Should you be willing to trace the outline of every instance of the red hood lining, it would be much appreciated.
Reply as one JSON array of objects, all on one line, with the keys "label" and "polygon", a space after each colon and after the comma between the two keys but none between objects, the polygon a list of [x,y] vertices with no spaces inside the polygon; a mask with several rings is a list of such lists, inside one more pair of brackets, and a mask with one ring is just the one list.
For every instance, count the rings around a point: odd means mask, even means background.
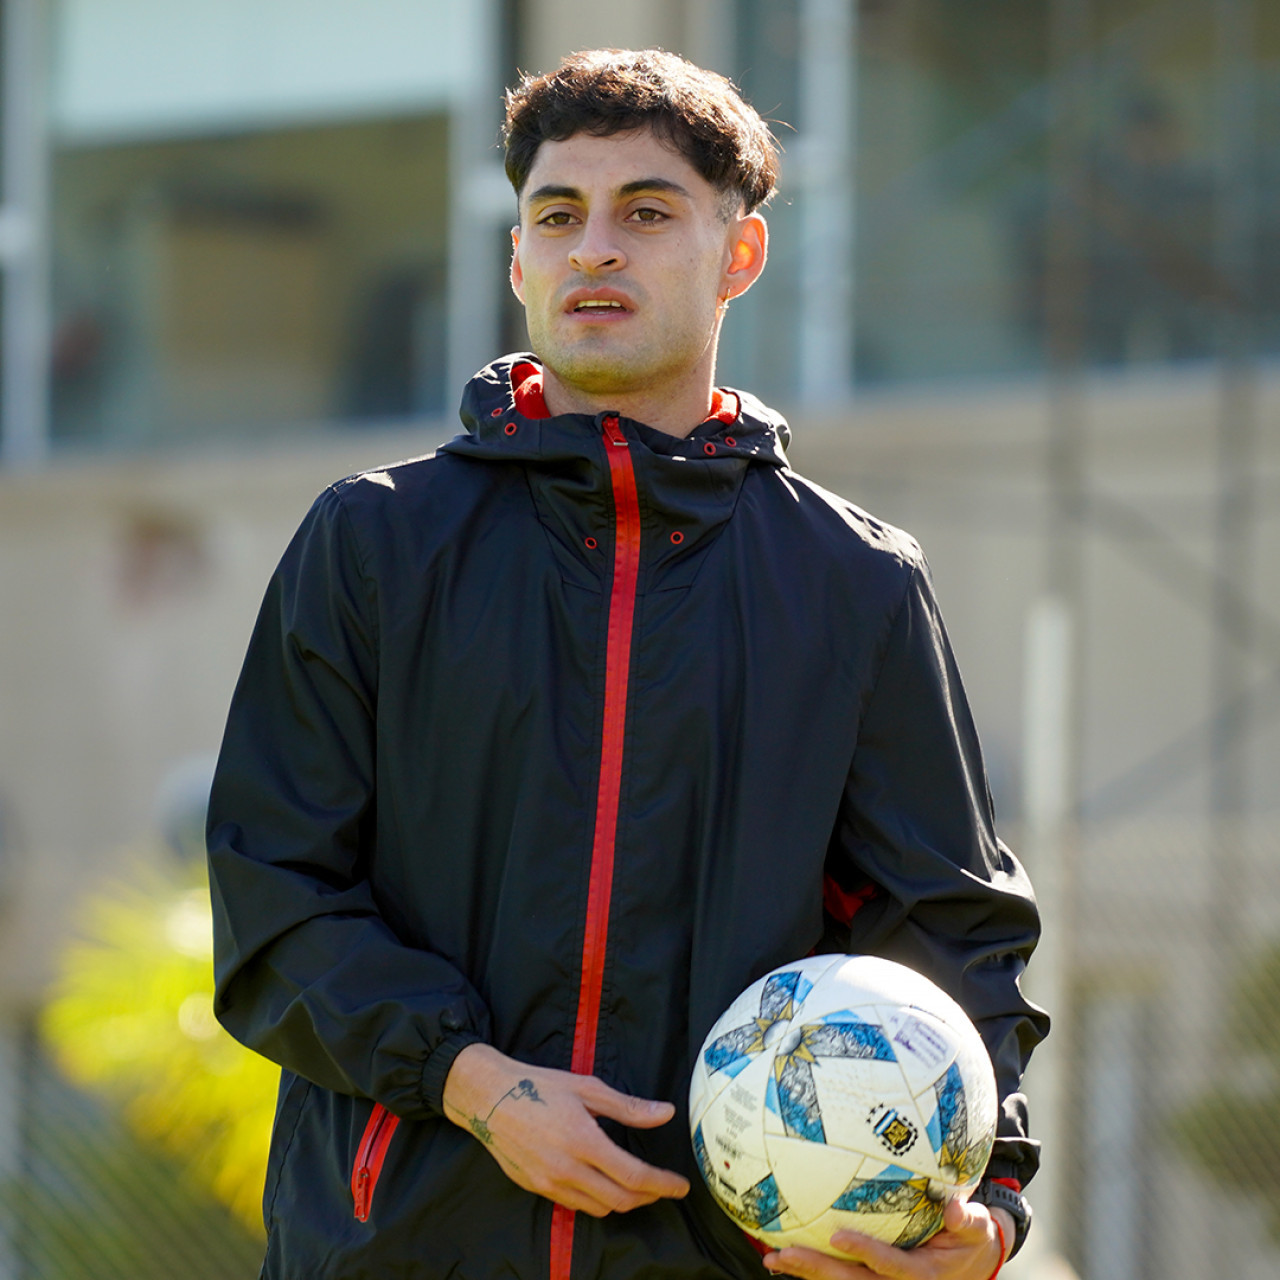
[{"label": "red hood lining", "polygon": [[[529,419],[545,419],[551,416],[545,401],[542,371],[530,362],[521,362],[512,367],[511,376],[515,406],[520,414]],[[733,393],[714,388],[712,394],[711,413],[706,421],[717,421],[730,426],[737,421],[740,410],[739,398]]]}]

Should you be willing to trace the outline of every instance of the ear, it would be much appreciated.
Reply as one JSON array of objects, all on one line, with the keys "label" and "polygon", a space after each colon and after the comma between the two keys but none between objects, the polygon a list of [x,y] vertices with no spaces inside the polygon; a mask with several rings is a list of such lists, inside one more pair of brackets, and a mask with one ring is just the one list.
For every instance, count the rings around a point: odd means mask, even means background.
[{"label": "ear", "polygon": [[723,301],[740,296],[748,290],[762,272],[767,258],[767,225],[763,216],[753,213],[734,220],[731,225],[728,258],[721,282],[721,297]]},{"label": "ear", "polygon": [[519,258],[520,240],[520,228],[517,224],[511,228],[511,233],[513,248],[510,271],[510,281],[513,292],[523,306],[524,301],[523,290],[523,273]]}]

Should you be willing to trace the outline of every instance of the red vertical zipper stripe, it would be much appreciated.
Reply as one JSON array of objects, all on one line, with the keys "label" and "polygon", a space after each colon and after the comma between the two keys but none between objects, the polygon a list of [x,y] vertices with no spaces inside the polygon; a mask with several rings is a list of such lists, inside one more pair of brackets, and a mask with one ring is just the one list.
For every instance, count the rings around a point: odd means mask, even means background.
[{"label": "red vertical zipper stripe", "polygon": [[380,1104],[375,1104],[364,1131],[353,1168],[351,1185],[355,1217],[362,1222],[367,1221],[376,1187],[391,1139],[399,1125],[399,1118]]},{"label": "red vertical zipper stripe", "polygon": [[[601,754],[578,1005],[570,1070],[580,1074],[592,1074],[594,1066],[606,953],[622,772],[631,658],[631,644],[640,559],[640,512],[634,470],[627,441],[615,417],[606,417],[603,424],[615,512],[613,572],[609,606]],[[550,1247],[550,1280],[568,1280],[571,1272],[574,1212],[557,1203],[553,1210]]]},{"label": "red vertical zipper stripe", "polygon": [[615,539],[613,576],[609,609],[601,755],[579,995],[571,1071],[588,1075],[593,1072],[606,948],[622,770],[631,656],[631,643],[640,558],[640,515],[637,489],[629,449],[615,417],[604,419],[609,468],[615,506]]}]

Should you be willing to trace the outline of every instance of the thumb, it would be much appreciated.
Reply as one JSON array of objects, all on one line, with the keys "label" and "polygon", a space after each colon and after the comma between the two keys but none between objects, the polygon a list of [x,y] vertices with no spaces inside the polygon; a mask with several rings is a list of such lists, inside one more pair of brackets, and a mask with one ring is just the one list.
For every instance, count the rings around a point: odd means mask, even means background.
[{"label": "thumb", "polygon": [[945,1229],[953,1233],[983,1227],[983,1218],[985,1210],[977,1208],[969,1203],[968,1199],[962,1196],[956,1196],[949,1199],[944,1209],[943,1221]]},{"label": "thumb", "polygon": [[675,1113],[675,1106],[669,1102],[645,1099],[626,1094],[614,1089],[596,1078],[590,1078],[590,1088],[583,1090],[581,1095],[583,1103],[592,1114],[616,1120],[629,1127],[642,1128],[658,1127],[672,1119]]}]

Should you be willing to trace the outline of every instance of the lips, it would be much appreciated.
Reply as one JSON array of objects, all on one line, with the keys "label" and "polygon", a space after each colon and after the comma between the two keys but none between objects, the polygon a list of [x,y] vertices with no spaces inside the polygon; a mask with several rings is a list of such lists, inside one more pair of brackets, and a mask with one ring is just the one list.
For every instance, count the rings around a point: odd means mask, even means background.
[{"label": "lips", "polygon": [[633,310],[633,304],[628,296],[614,289],[579,289],[570,293],[565,300],[565,310],[572,314],[603,318],[628,314]]}]

